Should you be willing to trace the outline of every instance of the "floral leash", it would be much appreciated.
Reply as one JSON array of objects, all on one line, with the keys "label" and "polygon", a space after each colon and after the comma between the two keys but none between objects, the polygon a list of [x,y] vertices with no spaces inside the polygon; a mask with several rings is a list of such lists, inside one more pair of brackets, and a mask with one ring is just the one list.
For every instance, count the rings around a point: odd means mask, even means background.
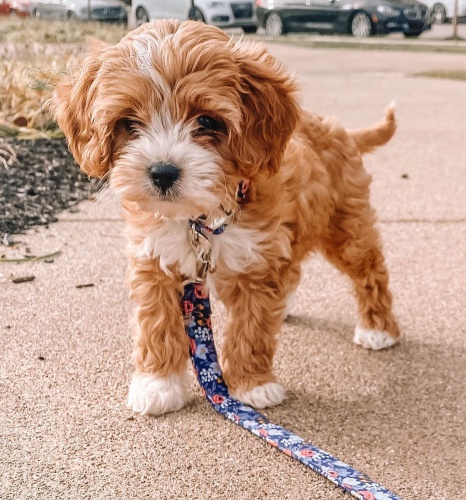
[{"label": "floral leash", "polygon": [[315,446],[306,442],[300,437],[288,430],[269,421],[263,414],[231,397],[223,379],[216,352],[211,324],[211,309],[209,297],[204,293],[202,283],[188,283],[184,287],[182,306],[185,322],[185,328],[190,340],[190,353],[195,372],[202,390],[208,401],[218,413],[262,439],[274,447],[325,477],[351,495],[362,500],[402,500],[397,496],[362,473]]}]

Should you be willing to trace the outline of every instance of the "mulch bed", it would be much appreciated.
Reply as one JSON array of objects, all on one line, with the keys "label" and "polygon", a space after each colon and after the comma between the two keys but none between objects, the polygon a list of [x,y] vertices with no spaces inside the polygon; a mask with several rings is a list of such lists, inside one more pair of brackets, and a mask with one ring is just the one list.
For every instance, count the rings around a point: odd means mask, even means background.
[{"label": "mulch bed", "polygon": [[56,214],[64,209],[72,207],[82,200],[88,198],[96,191],[97,181],[88,179],[86,175],[82,173],[69,152],[64,139],[24,140],[0,138],[0,241],[4,240],[6,235],[22,233],[28,228],[38,225],[47,225],[56,221]]}]

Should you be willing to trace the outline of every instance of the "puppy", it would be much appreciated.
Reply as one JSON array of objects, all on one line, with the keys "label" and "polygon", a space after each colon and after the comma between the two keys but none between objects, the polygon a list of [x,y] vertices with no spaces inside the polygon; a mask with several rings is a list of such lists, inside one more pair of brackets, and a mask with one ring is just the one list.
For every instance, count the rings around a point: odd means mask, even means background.
[{"label": "puppy", "polygon": [[190,220],[199,219],[211,230],[228,215],[230,222],[222,234],[208,236],[212,249],[212,266],[207,275],[207,285],[228,309],[229,323],[224,334],[221,365],[233,396],[259,409],[281,403],[285,395],[272,370],[277,334],[284,319],[287,299],[299,284],[302,260],[311,252],[319,251],[342,272],[352,279],[360,313],[353,341],[371,350],[392,346],[399,338],[379,235],[374,225],[376,216],[369,202],[370,177],[363,167],[361,155],[389,141],[396,128],[393,110],[388,108],[384,121],[370,129],[349,130],[300,108],[295,95],[296,83],[261,44],[233,40],[219,29],[196,22],[165,20],[144,24],[113,46],[98,45],[88,53],[78,79],[65,78],[58,84],[53,101],[54,116],[66,136],[71,151],[84,172],[95,177],[109,176],[111,186],[121,198],[129,241],[129,282],[131,299],[136,305],[134,361],[135,369],[129,392],[128,406],[136,412],[156,415],[181,409],[189,399],[188,344],[179,302],[183,281],[196,275],[197,260],[190,241]]}]

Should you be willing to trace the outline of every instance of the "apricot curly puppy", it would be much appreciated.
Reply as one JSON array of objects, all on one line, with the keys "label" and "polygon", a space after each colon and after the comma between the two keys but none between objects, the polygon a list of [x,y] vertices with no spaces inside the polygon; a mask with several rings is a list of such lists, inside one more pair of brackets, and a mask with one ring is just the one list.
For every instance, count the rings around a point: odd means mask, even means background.
[{"label": "apricot curly puppy", "polygon": [[310,252],[319,251],[353,281],[359,308],[359,320],[353,341],[372,350],[394,345],[400,333],[392,313],[392,300],[373,209],[369,203],[370,176],[364,171],[361,155],[389,141],[396,128],[393,110],[388,108],[384,121],[371,129],[351,131],[302,109],[295,98],[296,83],[262,45],[232,39],[220,29],[199,23],[167,20],[145,24],[122,39],[116,46],[96,45],[86,57],[80,77],[74,81],[65,78],[56,89],[53,105],[55,117],[67,138],[71,151],[85,173],[99,177],[109,174],[111,185],[121,198],[128,230],[130,261],[128,275],[132,299],[137,304],[134,360],[136,368],[129,391],[129,407],[140,413],[160,414],[180,409],[188,400],[188,342],[179,308],[183,280],[194,275],[197,262],[190,243],[189,220],[203,217],[205,225],[213,229],[229,210],[234,218],[222,235],[210,236],[217,271],[208,274],[207,283],[227,308],[229,316],[222,355],[224,374],[234,396],[258,408],[282,403],[284,391],[272,372],[277,333],[284,318],[287,299],[299,283],[301,262]]}]

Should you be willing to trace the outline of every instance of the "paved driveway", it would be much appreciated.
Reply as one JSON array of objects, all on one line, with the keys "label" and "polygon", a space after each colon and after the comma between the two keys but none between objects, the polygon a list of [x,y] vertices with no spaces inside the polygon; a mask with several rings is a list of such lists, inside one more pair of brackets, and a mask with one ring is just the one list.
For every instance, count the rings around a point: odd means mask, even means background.
[{"label": "paved driveway", "polygon": [[[382,117],[385,105],[395,98],[398,108],[399,130],[392,143],[367,158],[367,167],[374,177],[372,199],[378,210],[398,316],[405,338],[402,344],[386,352],[367,352],[351,343],[356,308],[345,279],[318,257],[308,261],[291,320],[283,326],[276,366],[277,375],[288,391],[288,402],[268,412],[269,417],[364,471],[406,499],[466,498],[466,400],[466,334],[464,318],[466,231],[466,115],[466,82],[413,77],[412,73],[429,69],[466,68],[464,55],[304,49],[274,45],[270,50],[289,64],[301,81],[303,104],[322,115],[334,115],[348,127],[368,126]],[[332,499],[348,498],[328,482],[212,413],[199,393],[191,406],[160,418],[133,417],[124,404],[130,372],[130,343],[127,318],[130,309],[124,288],[124,243],[116,204],[106,197],[98,205],[83,205],[82,214],[64,214],[60,223],[21,238],[33,253],[42,254],[62,249],[63,255],[52,264],[3,265],[0,269],[0,464],[0,499],[182,499]],[[9,278],[34,273],[36,281],[15,286]],[[225,324],[218,306],[213,325],[220,332]],[[79,289],[75,286],[92,282],[96,286]]]}]

